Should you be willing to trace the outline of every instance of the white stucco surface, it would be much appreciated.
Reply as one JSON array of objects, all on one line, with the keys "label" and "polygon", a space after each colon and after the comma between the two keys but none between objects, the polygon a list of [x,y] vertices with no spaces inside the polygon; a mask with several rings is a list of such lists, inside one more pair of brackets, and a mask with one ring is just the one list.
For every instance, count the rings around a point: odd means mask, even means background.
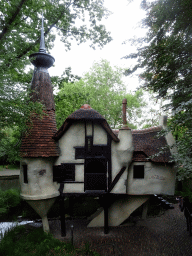
[{"label": "white stucco surface", "polygon": [[[109,226],[117,226],[119,225],[129,217],[131,213],[148,200],[150,198],[147,196],[127,196],[124,198],[118,199],[109,207],[108,214],[108,218]],[[104,226],[104,211],[102,211],[96,216],[95,216],[93,220],[88,224],[88,227],[99,227]]]},{"label": "white stucco surface", "polygon": [[86,135],[88,136],[92,136],[93,132],[93,126],[91,122],[86,122]]},{"label": "white stucco surface", "polygon": [[84,165],[76,165],[75,168],[75,181],[82,182],[84,182]]},{"label": "white stucco surface", "polygon": [[126,194],[127,176],[127,168],[131,162],[134,148],[133,147],[132,137],[131,130],[120,130],[119,132],[119,136],[120,142],[116,143],[117,142],[112,141],[112,180],[114,180],[114,179],[121,169],[122,167],[126,167],[126,169],[115,186],[111,192],[114,193]]},{"label": "white stucco surface", "polygon": [[84,183],[65,183],[63,192],[66,193],[84,193]]},{"label": "white stucco surface", "polygon": [[[134,162],[130,167],[129,169],[128,178],[127,188],[128,194],[132,195],[136,195],[161,194],[174,195],[175,189],[176,169],[175,171],[174,167],[168,164],[166,165],[162,163],[158,164],[159,163],[143,162]],[[133,178],[133,166],[135,165],[144,165],[144,179],[137,179]]]},{"label": "white stucco surface", "polygon": [[[52,172],[53,166],[53,159],[49,158],[30,158],[26,159],[22,159],[21,164],[20,177],[21,193],[21,197],[26,200],[37,200],[41,199],[52,198],[58,196],[59,194],[58,190],[55,183],[53,183],[53,170]],[[27,169],[28,183],[24,183],[23,169],[22,167],[23,165],[27,165]]]},{"label": "white stucco surface", "polygon": [[37,212],[42,219],[43,228],[44,232],[49,232],[49,225],[47,217],[47,214],[49,210],[54,203],[56,198],[48,198],[50,199],[38,200],[27,200],[28,204]]},{"label": "white stucco surface", "polygon": [[96,124],[94,124],[94,134],[93,143],[94,145],[99,144],[107,145],[107,133],[100,125]]},{"label": "white stucco surface", "polygon": [[80,146],[84,146],[85,142],[85,127],[83,122],[81,123],[73,123],[70,127],[60,139],[59,141],[60,153],[61,151],[60,155],[57,160],[56,159],[55,165],[59,165],[62,163],[78,162],[79,163],[84,162],[84,160],[82,159],[75,160],[75,148],[73,147]]}]

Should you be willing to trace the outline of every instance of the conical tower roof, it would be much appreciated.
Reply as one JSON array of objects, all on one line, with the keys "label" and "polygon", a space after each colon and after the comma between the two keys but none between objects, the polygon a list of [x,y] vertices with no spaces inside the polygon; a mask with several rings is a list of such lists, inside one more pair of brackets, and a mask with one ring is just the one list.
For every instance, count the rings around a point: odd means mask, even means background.
[{"label": "conical tower roof", "polygon": [[52,66],[55,60],[52,56],[46,53],[44,41],[43,16],[42,14],[42,24],[41,33],[40,48],[38,53],[31,54],[29,57],[32,63],[35,67],[32,81],[31,90],[31,100],[34,102],[41,102],[45,107],[44,115],[41,117],[36,114],[32,113],[31,120],[28,125],[29,129],[27,133],[23,136],[21,148],[21,156],[26,158],[31,157],[54,157],[59,155],[59,149],[55,142],[52,138],[57,131],[56,127],[55,114],[55,106],[52,86],[50,77],[48,72],[48,68]]}]

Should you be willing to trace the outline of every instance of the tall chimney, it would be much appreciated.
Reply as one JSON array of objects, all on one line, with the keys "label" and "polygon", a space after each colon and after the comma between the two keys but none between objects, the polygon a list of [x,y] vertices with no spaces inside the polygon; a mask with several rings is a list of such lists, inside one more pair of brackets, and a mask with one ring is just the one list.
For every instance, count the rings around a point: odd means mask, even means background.
[{"label": "tall chimney", "polygon": [[123,121],[123,125],[121,129],[130,129],[127,124],[126,114],[127,100],[125,97],[122,102],[123,108],[122,107]]}]

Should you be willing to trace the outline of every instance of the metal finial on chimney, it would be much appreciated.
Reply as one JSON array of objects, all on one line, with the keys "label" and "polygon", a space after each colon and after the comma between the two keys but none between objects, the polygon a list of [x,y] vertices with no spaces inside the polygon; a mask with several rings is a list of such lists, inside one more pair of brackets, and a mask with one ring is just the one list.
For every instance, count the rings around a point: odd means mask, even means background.
[{"label": "metal finial on chimney", "polygon": [[42,23],[41,32],[40,45],[39,52],[44,53],[46,53],[45,45],[44,40],[44,24],[43,11],[42,14]]}]

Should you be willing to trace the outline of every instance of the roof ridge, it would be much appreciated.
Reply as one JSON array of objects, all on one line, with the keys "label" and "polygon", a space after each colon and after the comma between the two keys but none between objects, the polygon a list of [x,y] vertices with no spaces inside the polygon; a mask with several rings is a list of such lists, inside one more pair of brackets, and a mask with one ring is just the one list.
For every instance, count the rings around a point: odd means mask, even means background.
[{"label": "roof ridge", "polygon": [[148,133],[156,131],[160,131],[162,128],[162,126],[155,126],[153,127],[147,128],[139,130],[135,129],[136,130],[131,130],[133,134],[134,133]]},{"label": "roof ridge", "polygon": [[[162,129],[162,126],[155,126],[153,127],[147,128],[139,130],[140,129],[131,129],[131,132],[134,134],[144,133],[148,133],[152,132],[159,131]],[[118,133],[119,131],[119,129],[113,129],[111,130],[115,133]]]}]

